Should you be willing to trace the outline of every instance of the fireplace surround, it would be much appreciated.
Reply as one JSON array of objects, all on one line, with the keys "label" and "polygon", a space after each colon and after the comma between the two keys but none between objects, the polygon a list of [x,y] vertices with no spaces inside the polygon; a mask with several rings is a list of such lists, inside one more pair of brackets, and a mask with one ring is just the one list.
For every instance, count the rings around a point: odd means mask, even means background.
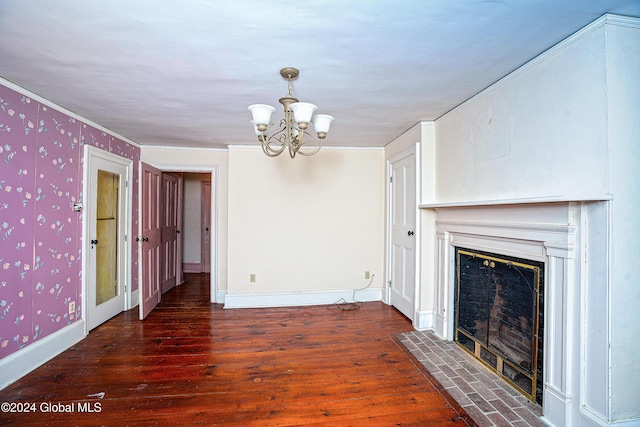
[{"label": "fireplace surround", "polygon": [[436,271],[433,285],[434,305],[428,326],[440,339],[455,340],[456,248],[464,248],[470,252],[488,253],[532,261],[545,267],[541,277],[544,284],[543,311],[544,329],[540,338],[544,363],[536,381],[540,382],[540,402],[545,421],[553,426],[571,425],[590,419],[597,426],[604,417],[608,376],[607,332],[602,330],[602,323],[607,315],[607,284],[603,280],[607,254],[607,231],[609,202],[603,199],[567,200],[531,199],[532,200],[454,204],[420,205],[421,209],[435,212]]}]

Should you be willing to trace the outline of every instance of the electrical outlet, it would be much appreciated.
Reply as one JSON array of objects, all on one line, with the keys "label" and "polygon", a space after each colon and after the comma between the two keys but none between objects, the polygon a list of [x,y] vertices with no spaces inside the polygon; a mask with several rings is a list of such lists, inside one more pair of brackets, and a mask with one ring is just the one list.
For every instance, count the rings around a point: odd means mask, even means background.
[{"label": "electrical outlet", "polygon": [[252,283],[256,282],[256,274],[252,274],[254,273],[250,274],[250,282]]},{"label": "electrical outlet", "polygon": [[371,275],[370,271],[365,271],[364,274],[364,278],[366,279],[370,279]]},{"label": "electrical outlet", "polygon": [[70,301],[69,304],[69,314],[75,314],[75,301]]}]

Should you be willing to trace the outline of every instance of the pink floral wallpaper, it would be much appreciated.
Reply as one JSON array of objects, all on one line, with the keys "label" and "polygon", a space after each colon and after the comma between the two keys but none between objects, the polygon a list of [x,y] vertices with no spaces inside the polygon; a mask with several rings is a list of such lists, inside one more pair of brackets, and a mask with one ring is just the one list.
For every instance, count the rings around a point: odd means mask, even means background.
[{"label": "pink floral wallpaper", "polygon": [[[73,204],[82,200],[83,144],[90,144],[124,157],[134,160],[133,230],[137,229],[138,208],[137,179],[140,156],[140,148],[130,144],[4,86],[0,85],[0,359],[76,321],[81,311],[81,288],[82,266],[81,247],[82,213],[73,211]],[[137,246],[133,244],[132,265],[133,289],[137,289]],[[69,304],[72,300],[76,306],[75,311],[69,313]]]}]

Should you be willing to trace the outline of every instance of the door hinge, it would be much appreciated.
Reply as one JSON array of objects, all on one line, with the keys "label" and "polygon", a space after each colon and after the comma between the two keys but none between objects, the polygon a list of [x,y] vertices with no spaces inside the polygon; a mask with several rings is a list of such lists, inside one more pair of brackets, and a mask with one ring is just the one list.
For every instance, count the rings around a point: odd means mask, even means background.
[{"label": "door hinge", "polygon": [[393,176],[390,176],[389,178],[389,182],[392,183],[393,181]]},{"label": "door hinge", "polygon": [[128,188],[128,180],[125,180],[125,187]]},{"label": "door hinge", "polygon": [[390,280],[389,279],[388,284],[389,288],[392,288],[392,281]]}]

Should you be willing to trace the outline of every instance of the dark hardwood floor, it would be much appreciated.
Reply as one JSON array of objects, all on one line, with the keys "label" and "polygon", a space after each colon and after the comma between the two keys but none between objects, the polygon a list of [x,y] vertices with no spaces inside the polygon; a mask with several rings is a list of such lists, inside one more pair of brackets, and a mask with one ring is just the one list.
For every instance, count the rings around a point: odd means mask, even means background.
[{"label": "dark hardwood floor", "polygon": [[224,310],[221,305],[209,303],[208,279],[202,275],[186,275],[187,283],[166,293],[161,303],[144,322],[139,321],[137,308],[117,316],[92,331],[87,338],[15,383],[0,391],[0,402],[14,402],[24,410],[28,406],[36,411],[27,413],[0,412],[0,425],[224,425],[261,426],[315,425],[322,426],[459,426],[474,425],[471,420],[397,340],[394,335],[412,329],[409,321],[393,308],[380,303],[364,303],[359,310],[347,311],[325,306],[281,308]]}]

